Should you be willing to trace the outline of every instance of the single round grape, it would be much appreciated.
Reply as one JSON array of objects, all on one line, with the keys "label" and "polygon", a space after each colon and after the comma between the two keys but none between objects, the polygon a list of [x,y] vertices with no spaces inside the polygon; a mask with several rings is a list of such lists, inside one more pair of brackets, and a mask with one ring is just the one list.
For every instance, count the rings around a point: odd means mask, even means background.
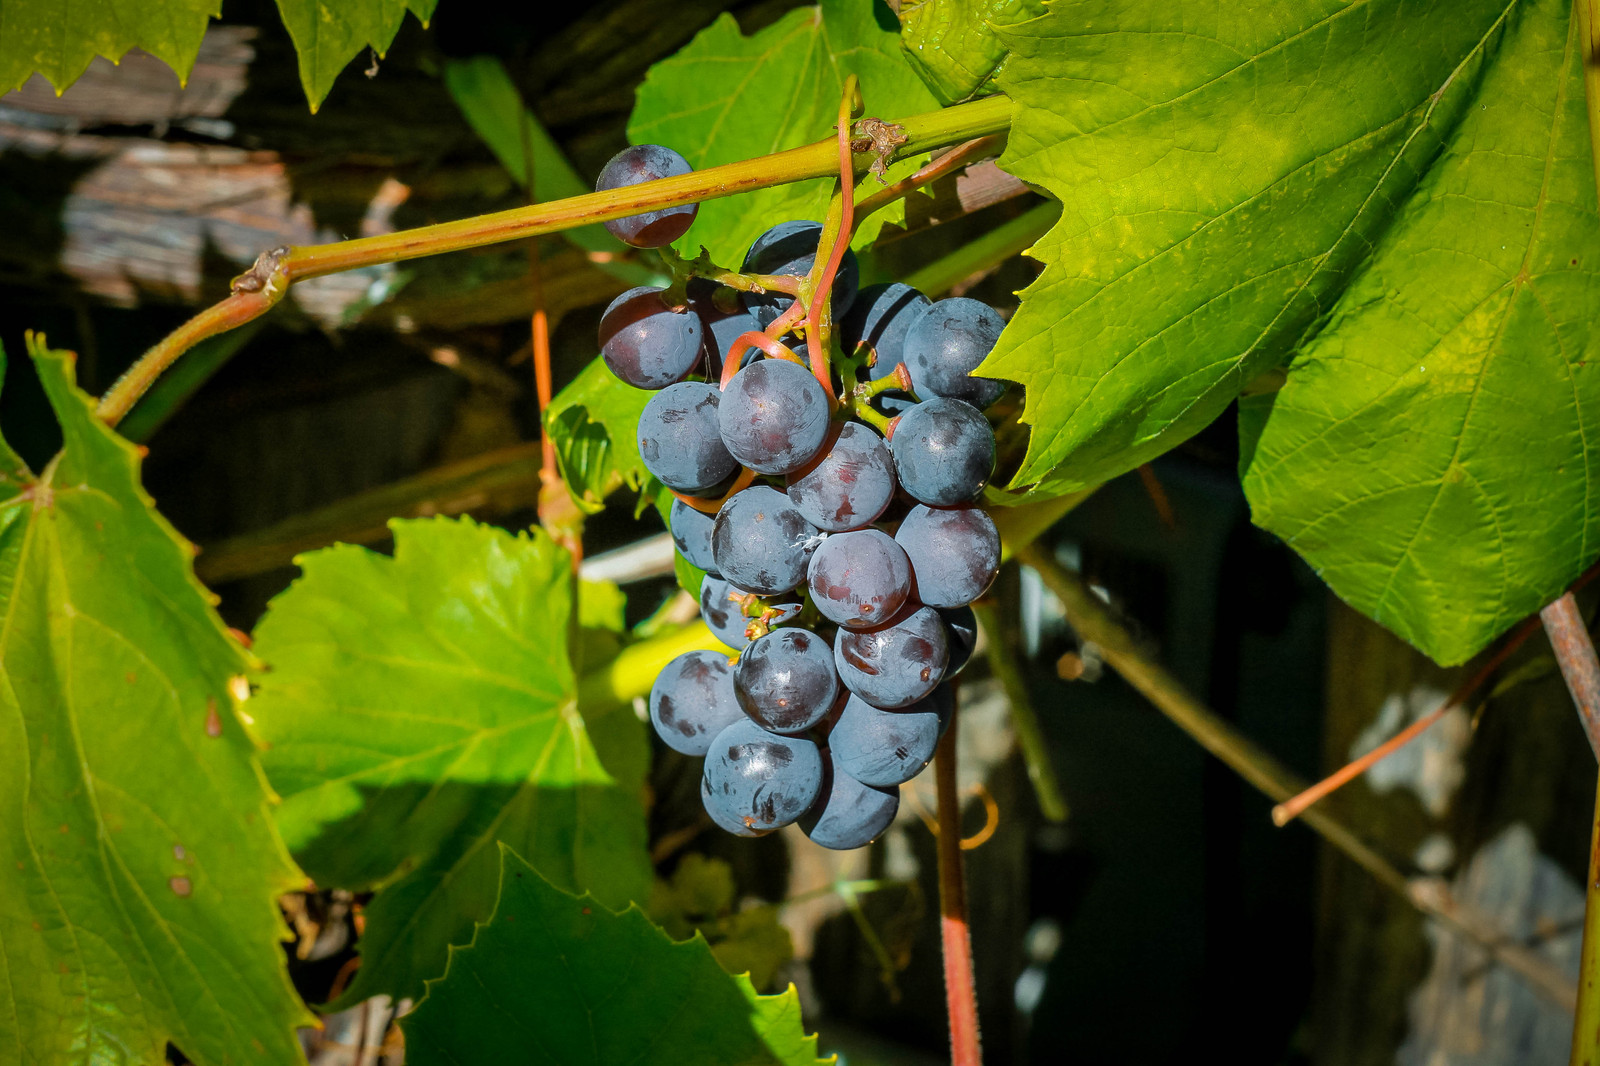
[{"label": "single round grape", "polygon": [[818,802],[800,821],[801,828],[814,843],[833,850],[849,850],[866,846],[878,837],[893,821],[899,809],[898,790],[870,786],[857,780],[825,755],[824,762],[824,782]]},{"label": "single round grape", "polygon": [[808,569],[808,583],[813,603],[824,616],[840,625],[852,628],[872,628],[896,616],[910,595],[912,570],[905,552],[887,533],[876,529],[865,529],[831,535],[813,552]]},{"label": "single round grape", "polygon": [[863,346],[875,352],[870,368],[870,379],[877,380],[889,375],[905,357],[905,339],[910,328],[932,304],[921,292],[902,283],[895,282],[870,286],[861,290],[839,327],[841,346],[848,355]]},{"label": "single round grape", "polygon": [[637,388],[658,390],[683,380],[700,360],[702,353],[703,327],[699,317],[685,309],[674,309],[661,299],[664,290],[646,286],[629,289],[614,299],[602,315],[599,332],[601,354],[608,368],[622,381]]},{"label": "single round grape", "polygon": [[964,297],[953,297],[933,303],[910,327],[904,339],[905,358],[916,393],[923,401],[936,395],[963,400],[982,410],[997,401],[1006,389],[1006,382],[996,379],[971,376],[971,372],[987,357],[997,341],[1005,323],[997,312],[980,301]]},{"label": "single round grape", "polygon": [[940,609],[940,614],[945,623],[949,653],[949,658],[944,675],[946,679],[954,678],[965,668],[975,648],[977,640],[977,624],[975,614],[969,605],[952,609]]},{"label": "single round grape", "polygon": [[[685,157],[672,149],[657,145],[635,145],[621,150],[604,166],[595,187],[598,193],[668,177],[680,176],[693,172]],[[604,226],[614,237],[633,247],[654,248],[670,244],[685,233],[696,217],[699,204],[689,204],[649,211],[604,222]]]},{"label": "single round grape", "polygon": [[716,386],[701,382],[679,382],[658,392],[646,405],[639,418],[637,442],[641,458],[647,470],[669,488],[689,494],[702,493],[719,485],[733,474],[738,466],[723,444],[718,416],[720,394]]},{"label": "single round grape", "polygon": [[948,643],[943,621],[931,607],[908,607],[894,622],[871,630],[840,629],[835,640],[835,665],[846,688],[877,708],[892,709],[906,707],[926,697],[941,682],[948,660]]},{"label": "single round grape", "polygon": [[892,501],[897,483],[889,448],[875,432],[861,423],[851,421],[835,424],[821,454],[805,467],[788,476],[788,496],[807,520],[820,529],[830,532],[839,532],[866,527],[880,516]]},{"label": "single round grape", "polygon": [[736,494],[723,505],[713,526],[713,556],[720,574],[738,588],[763,595],[775,595],[793,589],[804,580],[807,564],[822,535],[810,525],[782,492],[759,484]]},{"label": "single round grape", "polygon": [[[702,327],[702,348],[705,356],[706,377],[712,381],[720,381],[726,354],[738,337],[747,332],[759,332],[763,326],[738,299],[738,294],[732,289],[721,290],[724,295],[731,298],[734,310],[727,310],[717,301],[719,286],[705,279],[696,277],[690,280],[686,289],[688,304],[700,320]],[[745,364],[761,357],[760,349],[752,347],[747,350],[743,358]]]},{"label": "single round grape", "polygon": [[947,508],[974,499],[982,492],[995,465],[995,444],[993,431],[978,409],[963,401],[938,396],[917,404],[900,417],[889,443],[899,483],[911,497],[926,505]]},{"label": "single round grape", "polygon": [[674,499],[670,512],[669,525],[670,533],[677,551],[692,565],[712,576],[721,576],[715,565],[711,543],[714,516],[697,510],[678,499]]},{"label": "single round grape", "polygon": [[[820,223],[802,220],[781,223],[765,232],[753,242],[743,262],[743,273],[754,274],[807,276],[812,269],[822,230]],[[842,258],[831,289],[831,309],[834,320],[840,320],[852,305],[859,285],[859,268],[854,252],[847,250]],[[792,297],[781,293],[742,293],[743,302],[761,322],[763,329],[782,314],[792,302]]]},{"label": "single round grape", "polygon": [[746,838],[756,838],[767,835],[772,830],[756,830],[746,825],[735,816],[732,811],[726,808],[724,798],[713,796],[710,785],[702,775],[701,786],[701,796],[703,807],[713,823],[725,831],[736,836]]},{"label": "single round grape", "polygon": [[763,359],[740,370],[729,383],[721,398],[719,424],[726,449],[738,462],[762,474],[783,475],[802,468],[821,451],[829,435],[830,411],[826,392],[807,368],[786,360]]},{"label": "single round grape", "polygon": [[741,603],[733,597],[744,595],[726,581],[716,577],[708,576],[702,582],[700,595],[701,615],[708,628],[720,640],[731,648],[737,650],[744,648],[750,642],[746,632],[750,619],[743,614]]},{"label": "single round grape", "polygon": [[821,637],[803,628],[778,629],[750,643],[743,651],[733,671],[734,690],[739,704],[750,718],[773,733],[801,733],[820,722],[833,705],[840,690],[831,650]]},{"label": "single round grape", "polygon": [[744,716],[734,689],[734,673],[725,654],[704,650],[694,650],[678,657],[668,664],[657,677],[649,698],[650,717],[658,735],[671,748],[685,755],[700,757],[705,755],[713,738],[725,727]]},{"label": "single round grape", "polygon": [[971,603],[984,593],[994,581],[1000,562],[1000,539],[994,523],[983,509],[971,505],[952,508],[932,508],[919,504],[911,510],[898,529],[895,539],[909,558],[916,580],[917,598],[926,605],[938,608],[955,608]]},{"label": "single round grape", "polygon": [[853,695],[847,700],[843,711],[828,735],[828,743],[836,765],[864,784],[885,787],[898,785],[916,777],[931,761],[938,743],[951,721],[954,703],[950,685],[940,684],[925,698],[899,710],[880,709]]},{"label": "single round grape", "polygon": [[738,824],[757,831],[772,830],[794,822],[812,806],[821,790],[823,769],[820,749],[809,739],[774,735],[748,718],[730,724],[713,739],[704,767],[704,779],[709,787],[708,809],[713,801]]}]

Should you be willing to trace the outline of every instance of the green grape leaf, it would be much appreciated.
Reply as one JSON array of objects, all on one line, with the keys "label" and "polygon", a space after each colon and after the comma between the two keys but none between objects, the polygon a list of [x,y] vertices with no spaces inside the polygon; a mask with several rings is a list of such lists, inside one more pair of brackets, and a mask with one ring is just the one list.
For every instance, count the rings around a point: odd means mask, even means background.
[{"label": "green grape leaf", "polygon": [[996,79],[1009,53],[1004,41],[994,32],[995,27],[1009,27],[1044,14],[1044,0],[905,0],[899,8],[902,44],[915,68],[943,102],[949,105],[997,89]]},{"label": "green grape leaf", "polygon": [[345,544],[299,557],[304,576],[273,601],[257,632],[256,652],[270,665],[249,708],[267,748],[262,762],[284,802],[278,822],[292,850],[319,885],[378,891],[366,912],[362,965],[343,1002],[381,993],[414,998],[444,969],[447,944],[465,942],[493,907],[498,864],[495,841],[506,841],[534,856],[564,886],[591,890],[615,906],[646,895],[650,879],[641,796],[647,749],[640,722],[625,710],[581,716],[568,652],[573,596],[570,560],[541,530],[517,536],[464,519],[394,520],[394,557]]},{"label": "green grape leaf", "polygon": [[[1590,257],[1556,251],[1594,242],[1593,182],[1573,161],[1589,152],[1583,124],[1555,118],[1573,106],[1566,5],[1558,0],[1433,2],[1302,0],[1252,12],[1220,7],[1202,15],[1156,2],[1060,1],[1041,18],[998,32],[1012,53],[999,80],[1017,103],[1004,168],[1063,200],[1063,219],[1033,250],[1045,265],[981,372],[1024,383],[1030,450],[1013,484],[1045,497],[1086,488],[1148,460],[1208,424],[1257,376],[1313,351],[1322,376],[1283,394],[1305,429],[1268,432],[1244,464],[1272,462],[1248,477],[1261,520],[1291,536],[1341,596],[1375,613],[1435,657],[1454,662],[1491,638],[1506,620],[1559,589],[1589,558],[1593,518],[1579,506],[1594,473],[1577,428],[1596,388],[1582,371],[1596,299]],[[1475,394],[1473,425],[1551,425],[1536,471],[1522,443],[1461,431]],[[1347,422],[1343,440],[1281,462],[1314,419]],[[1513,395],[1494,380],[1513,369],[1503,358],[1485,378],[1488,352],[1515,340],[1521,372],[1541,375]],[[1445,477],[1476,481],[1432,513],[1434,489]],[[1483,493],[1486,464],[1504,464],[1508,476]],[[1512,554],[1502,554],[1512,532],[1529,539]],[[1305,535],[1335,501],[1342,509]]]},{"label": "green grape leaf", "polygon": [[637,447],[637,422],[654,392],[635,388],[615,377],[598,355],[577,377],[554,397],[545,415],[545,427],[554,443],[561,473],[579,506],[590,514],[603,510],[605,497],[623,486],[640,493],[647,500],[654,495],[658,484],[645,468]]},{"label": "green grape leaf", "polygon": [[676,941],[690,938],[697,932],[705,937],[717,962],[730,974],[748,974],[755,989],[770,988],[781,968],[793,958],[793,942],[788,930],[779,920],[776,906],[758,905],[735,911],[736,887],[729,863],[692,852],[684,856],[669,881],[656,880],[649,905],[649,917]]},{"label": "green grape leaf", "polygon": [[116,62],[133,47],[141,48],[169,65],[186,83],[210,18],[220,16],[220,0],[173,0],[157,4],[138,0],[93,4],[64,4],[56,0],[6,0],[0,15],[0,94],[20,87],[37,71],[60,92],[79,78],[96,55]]},{"label": "green grape leaf", "polygon": [[305,884],[273,829],[268,791],[251,742],[236,715],[232,683],[246,672],[246,656],[221,623],[191,569],[192,548],[160,517],[140,485],[138,452],[95,417],[93,400],[74,387],[72,354],[46,350],[41,338],[30,353],[64,437],[63,451],[35,478],[8,447],[0,444],[0,753],[0,900],[0,983],[10,1008],[0,1012],[0,1046],[7,1061],[162,1063],[170,1041],[198,1064],[301,1062],[294,1027],[312,1023],[289,982],[280,945],[287,933],[274,899]]},{"label": "green grape leaf", "polygon": [[[892,12],[879,0],[825,0],[819,6],[798,9],[750,37],[743,36],[731,15],[724,14],[677,54],[654,65],[639,89],[627,132],[632,143],[657,143],[676,149],[697,169],[743,160],[808,144],[833,134],[844,80],[853,73],[859,76],[867,114],[889,120],[938,108],[938,102],[905,58]],[[707,201],[677,247],[691,256],[703,245],[716,262],[738,269],[750,242],[777,222],[792,219],[823,219],[834,182],[820,179]],[[898,203],[869,217],[856,233],[855,245],[870,243],[886,222],[903,222],[905,205]],[[891,181],[910,173],[920,164],[908,159],[888,168]]]},{"label": "green grape leaf", "polygon": [[562,892],[509,848],[502,846],[500,892],[492,918],[479,926],[469,947],[452,946],[446,975],[428,983],[428,996],[403,1021],[408,1061],[416,1064],[523,1061],[676,1066],[681,1063],[804,1066],[818,1065],[815,1037],[803,1034],[798,996],[792,987],[776,997],[758,995],[747,978],[725,973],[701,938],[675,943],[634,906],[618,914],[590,897]]},{"label": "green grape leaf", "polygon": [[369,47],[382,57],[390,46],[408,10],[426,25],[432,15],[438,0],[342,0],[337,4],[322,0],[277,0],[279,12],[297,50],[301,82],[313,112],[324,102],[336,78],[351,61]]},{"label": "green grape leaf", "polygon": [[1328,322],[1296,351],[1282,391],[1241,401],[1244,484],[1256,521],[1297,548],[1347,601],[1446,665],[1464,661],[1500,632],[1553,598],[1600,554],[1600,447],[1600,365],[1594,323],[1600,320],[1600,235],[1576,21],[1554,2],[1526,6],[1456,78],[1475,87],[1460,100],[1442,99],[1431,121],[1455,129],[1451,140],[1411,191],[1409,200],[1332,308]]}]

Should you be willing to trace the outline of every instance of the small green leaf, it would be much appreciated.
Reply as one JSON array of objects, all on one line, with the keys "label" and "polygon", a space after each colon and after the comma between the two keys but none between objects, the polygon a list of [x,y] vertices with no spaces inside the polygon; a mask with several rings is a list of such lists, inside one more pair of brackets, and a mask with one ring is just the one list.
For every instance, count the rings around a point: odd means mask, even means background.
[{"label": "small green leaf", "polygon": [[902,43],[912,63],[943,102],[949,105],[997,89],[995,80],[1010,52],[993,28],[1012,26],[1045,13],[1044,0],[906,0],[899,8]]},{"label": "small green leaf", "polygon": [[438,0],[331,0],[277,0],[279,11],[298,53],[301,83],[314,113],[326,98],[336,78],[355,57],[370,47],[381,57],[390,46],[408,10],[425,23],[430,19]]},{"label": "small green leaf", "polygon": [[544,420],[555,446],[561,473],[579,506],[591,514],[603,509],[605,497],[623,485],[648,497],[654,494],[656,483],[644,466],[637,445],[637,420],[654,393],[627,385],[611,373],[599,356],[553,399]]},{"label": "small green leaf", "polygon": [[649,1066],[760,1064],[816,1066],[816,1037],[803,1034],[798,998],[792,987],[777,997],[757,995],[748,978],[731,976],[719,967],[703,939],[674,943],[635,906],[617,914],[589,896],[575,897],[555,887],[509,848],[501,847],[500,895],[491,919],[478,926],[471,946],[451,948],[447,974],[428,983],[428,995],[403,1022],[408,1060],[422,1066],[437,1063],[541,1061]]},{"label": "small green leaf", "polygon": [[220,0],[172,0],[160,3],[132,2],[87,4],[63,3],[58,0],[6,0],[0,15],[0,94],[21,87],[35,71],[43,75],[60,93],[78,79],[97,55],[116,62],[133,47],[141,48],[169,65],[186,83],[210,18],[220,16]]},{"label": "small green leaf", "polygon": [[274,899],[304,885],[271,825],[269,795],[250,740],[236,717],[230,681],[246,670],[246,656],[225,631],[191,569],[192,550],[157,513],[139,483],[137,452],[93,415],[94,401],[73,385],[71,353],[47,351],[41,338],[31,355],[64,436],[64,449],[36,478],[0,443],[0,772],[0,967],[9,1009],[0,1012],[0,1056],[8,1061],[161,1063],[169,1040],[197,1064],[302,1062],[293,1028],[312,1023],[288,981],[280,943],[286,932]]},{"label": "small green leaf", "polygon": [[687,939],[698,933],[705,937],[718,963],[730,974],[747,974],[757,990],[770,987],[780,969],[793,958],[793,943],[789,932],[778,919],[777,907],[763,904],[736,910],[736,888],[729,863],[692,852],[684,856],[669,881],[656,880],[649,907],[649,916],[674,939]]},{"label": "small green leaf", "polygon": [[[697,169],[743,160],[817,141],[833,134],[844,80],[853,73],[859,76],[867,114],[890,120],[937,108],[938,103],[906,59],[893,15],[880,0],[826,0],[817,7],[797,9],[751,37],[743,36],[731,15],[724,14],[677,54],[653,66],[639,90],[627,133],[633,143],[657,143],[676,149]],[[777,222],[792,219],[823,219],[834,182],[820,179],[705,202],[678,248],[691,255],[706,246],[714,261],[737,269],[751,241]],[[904,221],[902,202],[873,215],[858,229],[855,245],[871,243],[884,223]],[[890,168],[891,181],[914,170],[918,161],[906,160]]]},{"label": "small green leaf", "polygon": [[1282,390],[1241,401],[1242,471],[1254,518],[1305,556],[1342,598],[1446,665],[1464,661],[1509,626],[1557,596],[1600,552],[1600,448],[1587,443],[1600,440],[1600,232],[1576,21],[1554,2],[1524,6],[1455,77],[1474,91],[1442,97],[1430,120],[1455,133],[1329,314],[1327,324],[1297,351]]},{"label": "small green leaf", "polygon": [[647,751],[640,723],[626,710],[580,717],[567,647],[573,604],[570,559],[540,530],[520,537],[463,519],[394,521],[394,558],[343,545],[302,556],[303,577],[274,601],[258,630],[256,650],[270,664],[251,707],[259,734],[270,746],[263,761],[284,802],[279,825],[309,874],[321,885],[379,891],[366,912],[362,967],[343,1001],[352,1002],[378,992],[417,998],[424,980],[443,972],[447,944],[465,942],[494,904],[498,840],[533,854],[562,885],[590,889],[615,906],[645,895],[650,881],[640,789]]},{"label": "small green leaf", "polygon": [[1254,377],[1296,358],[1278,398],[1246,402],[1244,468],[1257,519],[1291,539],[1341,595],[1443,661],[1458,661],[1566,583],[1600,550],[1595,513],[1584,505],[1597,471],[1586,441],[1599,388],[1586,367],[1596,315],[1594,186],[1572,70],[1568,4],[1561,0],[1295,1],[1246,12],[1129,0],[1058,0],[1044,17],[998,32],[1012,52],[999,81],[1017,103],[1004,168],[1060,198],[1063,219],[1035,248],[1045,265],[982,371],[1026,385],[1030,451],[1013,484],[1045,497],[1088,487],[1149,460],[1210,423]]}]

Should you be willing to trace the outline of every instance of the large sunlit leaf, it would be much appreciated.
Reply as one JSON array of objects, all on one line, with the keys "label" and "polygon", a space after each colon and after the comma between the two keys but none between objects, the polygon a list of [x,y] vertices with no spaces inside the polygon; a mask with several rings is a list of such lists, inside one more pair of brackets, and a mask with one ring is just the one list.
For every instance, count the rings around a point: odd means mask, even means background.
[{"label": "large sunlit leaf", "polygon": [[1475,63],[1457,76],[1477,83],[1476,95],[1436,118],[1456,131],[1336,305],[1326,326],[1297,351],[1282,391],[1246,400],[1241,406],[1244,482],[1255,518],[1303,553],[1348,601],[1445,663],[1463,661],[1497,633],[1550,600],[1600,553],[1600,368],[1593,324],[1600,321],[1600,228],[1585,109],[1581,50],[1561,4],[1517,10],[1485,49],[1494,62]]},{"label": "large sunlit leaf", "polygon": [[545,425],[554,444],[561,473],[579,505],[592,513],[602,508],[605,497],[622,486],[651,496],[657,484],[644,466],[637,446],[637,422],[653,392],[632,387],[616,377],[598,356],[553,399],[545,415]]},{"label": "large sunlit leaf", "polygon": [[1304,351],[1278,404],[1291,423],[1274,430],[1263,406],[1245,428],[1263,435],[1249,480],[1260,519],[1291,538],[1340,593],[1442,660],[1459,660],[1575,574],[1595,552],[1594,517],[1583,505],[1594,472],[1580,413],[1595,402],[1586,325],[1600,313],[1591,252],[1599,235],[1585,124],[1570,117],[1581,106],[1567,5],[1556,0],[1466,0],[1429,2],[1310,0],[1254,7],[1058,0],[1046,16],[999,33],[1012,51],[999,80],[1018,103],[1004,168],[1058,195],[1063,219],[1034,250],[1046,264],[984,369],[1026,384],[1031,447],[1016,483],[1053,495],[1096,483],[1145,461],[1206,425],[1254,378]]},{"label": "large sunlit leaf", "polygon": [[452,947],[446,976],[429,982],[427,998],[403,1022],[408,1062],[419,1064],[536,1062],[678,1066],[687,1062],[703,1066],[818,1066],[815,1037],[803,1034],[798,997],[792,986],[781,995],[758,996],[748,978],[723,972],[703,938],[674,943],[635,906],[618,914],[590,896],[577,897],[560,890],[511,850],[503,847],[500,893],[492,918],[478,927],[470,947]]},{"label": "large sunlit leaf", "polygon": [[[890,120],[938,108],[938,102],[910,65],[900,45],[897,20],[882,0],[825,0],[820,6],[798,9],[750,37],[743,36],[731,15],[724,14],[677,54],[653,66],[639,92],[627,132],[632,143],[659,143],[679,151],[696,169],[734,162],[808,144],[833,134],[844,80],[852,73],[859,76],[867,114]],[[777,222],[793,219],[823,219],[833,182],[820,179],[705,202],[679,247],[691,255],[704,245],[717,262],[737,268],[752,240]],[[872,240],[884,223],[904,220],[903,204],[896,204],[871,216],[857,233],[857,244]],[[908,159],[890,168],[891,179],[909,173],[918,163]]]},{"label": "large sunlit leaf", "polygon": [[219,621],[191,570],[192,550],[155,511],[139,483],[137,451],[93,416],[93,401],[74,387],[71,354],[45,351],[41,341],[33,360],[65,439],[63,451],[36,477],[0,443],[0,996],[0,1061],[47,1063],[163,1063],[169,1040],[197,1064],[301,1062],[293,1027],[311,1022],[288,981],[280,942],[286,933],[274,897],[303,883],[271,825],[268,793],[250,741],[237,719],[230,682],[246,670],[245,655]]},{"label": "large sunlit leaf", "polygon": [[382,991],[397,997],[420,997],[423,980],[443,973],[448,943],[463,943],[493,908],[500,840],[534,857],[552,879],[617,905],[646,897],[651,883],[640,791],[647,753],[641,725],[629,710],[611,710],[586,723],[577,705],[568,638],[572,614],[571,560],[542,531],[516,536],[464,519],[394,521],[395,556],[342,545],[300,557],[304,576],[273,602],[257,633],[256,651],[270,666],[250,707],[259,735],[271,746],[263,758],[272,783],[284,798],[279,824],[292,850],[319,885],[378,891],[366,911],[362,964],[346,1002]]},{"label": "large sunlit leaf", "polygon": [[995,80],[1009,52],[994,28],[1011,26],[1043,14],[1045,0],[904,0],[899,8],[903,46],[914,65],[944,103],[953,103],[996,89]]},{"label": "large sunlit leaf", "polygon": [[192,68],[209,19],[220,14],[220,0],[173,0],[156,4],[143,0],[105,0],[101,3],[63,3],[58,0],[6,0],[0,7],[0,94],[18,88],[35,72],[42,74],[60,92],[74,82],[97,55],[115,61],[137,46],[169,64],[184,81]]},{"label": "large sunlit leaf", "polygon": [[408,10],[425,24],[431,17],[438,0],[276,0],[280,14],[296,47],[302,86],[313,111],[317,110],[328,95],[336,78],[355,57],[370,48],[381,56],[388,50]]}]

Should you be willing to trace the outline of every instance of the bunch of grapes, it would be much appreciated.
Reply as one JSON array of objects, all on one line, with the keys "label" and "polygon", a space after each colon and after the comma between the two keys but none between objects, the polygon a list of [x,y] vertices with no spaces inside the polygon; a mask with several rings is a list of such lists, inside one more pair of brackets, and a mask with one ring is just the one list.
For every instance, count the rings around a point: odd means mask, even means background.
[{"label": "bunch of grapes", "polygon": [[[994,309],[965,297],[934,301],[902,283],[857,289],[857,263],[847,252],[829,292],[844,354],[863,382],[840,407],[807,366],[750,349],[753,359],[723,371],[737,338],[769,329],[788,309],[794,297],[765,290],[736,293],[697,276],[675,301],[666,289],[636,288],[617,297],[601,319],[602,357],[619,379],[655,391],[638,422],[638,446],[646,468],[678,496],[670,511],[671,537],[682,556],[706,573],[700,596],[702,618],[738,656],[702,650],[679,656],[660,673],[649,700],[651,722],[669,748],[706,759],[701,785],[703,806],[717,826],[753,838],[797,821],[814,842],[836,850],[865,846],[887,827],[898,812],[898,787],[926,768],[955,711],[950,681],[965,665],[977,637],[971,603],[990,587],[1000,563],[996,526],[976,502],[994,469],[996,439],[983,411],[1001,396],[1006,383],[970,375],[994,345],[1003,323]],[[809,275],[823,228],[813,221],[777,224],[754,242],[743,263],[743,275]],[[690,171],[681,155],[659,146],[636,146],[614,158],[600,179],[602,189]],[[658,247],[682,235],[696,213],[693,205],[606,223],[616,236],[638,247]],[[804,345],[789,336],[789,347],[805,358]]]}]

